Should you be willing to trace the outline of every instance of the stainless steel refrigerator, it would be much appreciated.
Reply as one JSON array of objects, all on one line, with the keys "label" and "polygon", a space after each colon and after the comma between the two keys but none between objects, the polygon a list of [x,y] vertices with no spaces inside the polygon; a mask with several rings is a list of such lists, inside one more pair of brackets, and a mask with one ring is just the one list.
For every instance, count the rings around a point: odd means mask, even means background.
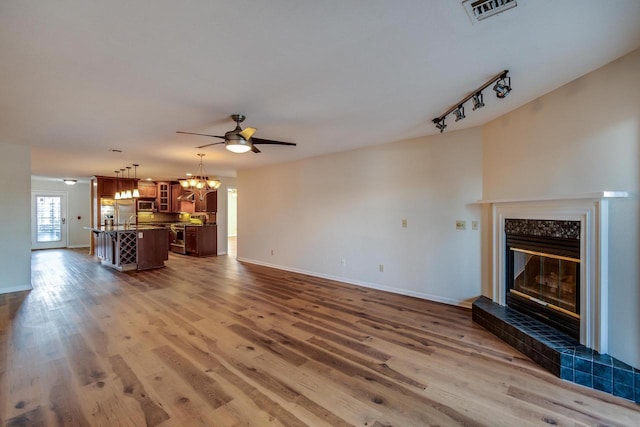
[{"label": "stainless steel refrigerator", "polygon": [[136,205],[135,200],[116,200],[112,198],[101,198],[100,203],[101,221],[103,225],[105,220],[113,219],[115,225],[122,225],[133,220],[136,214]]}]

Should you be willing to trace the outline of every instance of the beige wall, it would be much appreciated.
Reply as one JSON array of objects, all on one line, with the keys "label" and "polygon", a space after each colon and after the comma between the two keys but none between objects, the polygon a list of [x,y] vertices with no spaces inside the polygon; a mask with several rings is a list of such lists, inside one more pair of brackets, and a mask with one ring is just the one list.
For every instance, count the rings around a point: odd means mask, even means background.
[{"label": "beige wall", "polygon": [[[533,196],[567,195],[606,190],[628,191],[630,195],[628,199],[610,201],[609,272],[610,354],[636,367],[640,367],[640,231],[638,224],[640,217],[640,205],[638,194],[640,185],[640,49],[602,68],[582,77],[488,124],[483,127],[483,199],[494,199]],[[486,274],[483,289],[487,289]]]},{"label": "beige wall", "polygon": [[25,146],[2,143],[0,141],[0,149],[2,156],[0,171],[0,182],[2,182],[2,197],[0,197],[0,210],[2,217],[0,224],[0,284],[0,294],[22,290],[31,289],[31,278],[30,269],[31,265],[30,240],[30,203],[31,193],[30,170],[30,149]]},{"label": "beige wall", "polygon": [[[241,259],[440,301],[466,305],[480,293],[480,231],[471,230],[471,220],[480,220],[480,208],[475,202],[481,198],[482,163],[481,129],[475,129],[405,141],[239,172],[238,181],[238,255]],[[467,231],[455,230],[456,219],[467,220]],[[402,219],[406,219],[408,227],[402,229]],[[381,263],[385,272],[378,271]]]}]

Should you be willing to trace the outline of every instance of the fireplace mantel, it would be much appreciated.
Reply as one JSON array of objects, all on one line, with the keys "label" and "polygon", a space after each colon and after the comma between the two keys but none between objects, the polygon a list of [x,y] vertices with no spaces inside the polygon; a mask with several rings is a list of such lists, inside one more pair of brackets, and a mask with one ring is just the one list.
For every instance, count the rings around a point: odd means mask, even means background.
[{"label": "fireplace mantel", "polygon": [[599,191],[601,192],[583,193],[579,193],[570,195],[548,196],[518,198],[479,200],[478,203],[483,204],[498,204],[503,203],[526,202],[549,201],[567,200],[590,199],[628,198],[628,192],[620,191]]},{"label": "fireplace mantel", "polygon": [[628,197],[627,192],[617,191],[603,191],[591,193],[585,193],[563,196],[555,196],[486,200],[478,201],[483,204],[490,204],[492,209],[491,238],[492,292],[491,299],[496,303],[504,306],[506,302],[506,237],[504,229],[505,218],[524,219],[557,220],[580,221],[581,226],[580,239],[580,249],[581,257],[580,274],[582,278],[580,292],[581,319],[580,330],[580,343],[601,353],[607,353],[608,348],[608,199]]}]

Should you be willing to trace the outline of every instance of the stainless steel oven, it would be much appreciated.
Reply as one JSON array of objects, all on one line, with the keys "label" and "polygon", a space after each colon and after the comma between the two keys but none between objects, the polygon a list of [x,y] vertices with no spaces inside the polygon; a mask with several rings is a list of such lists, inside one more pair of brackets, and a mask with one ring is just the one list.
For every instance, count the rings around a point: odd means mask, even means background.
[{"label": "stainless steel oven", "polygon": [[186,254],[185,235],[185,225],[181,224],[171,224],[171,241],[170,248],[172,252],[183,254]]}]

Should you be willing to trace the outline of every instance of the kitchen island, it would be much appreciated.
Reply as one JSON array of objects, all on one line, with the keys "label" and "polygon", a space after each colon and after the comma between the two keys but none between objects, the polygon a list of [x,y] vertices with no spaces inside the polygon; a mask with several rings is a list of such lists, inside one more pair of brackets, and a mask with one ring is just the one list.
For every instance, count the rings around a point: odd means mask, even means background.
[{"label": "kitchen island", "polygon": [[94,227],[90,229],[95,235],[95,253],[103,265],[122,271],[141,270],[164,267],[164,261],[168,260],[169,242],[169,232],[167,228],[148,226],[114,226],[112,227]]}]

